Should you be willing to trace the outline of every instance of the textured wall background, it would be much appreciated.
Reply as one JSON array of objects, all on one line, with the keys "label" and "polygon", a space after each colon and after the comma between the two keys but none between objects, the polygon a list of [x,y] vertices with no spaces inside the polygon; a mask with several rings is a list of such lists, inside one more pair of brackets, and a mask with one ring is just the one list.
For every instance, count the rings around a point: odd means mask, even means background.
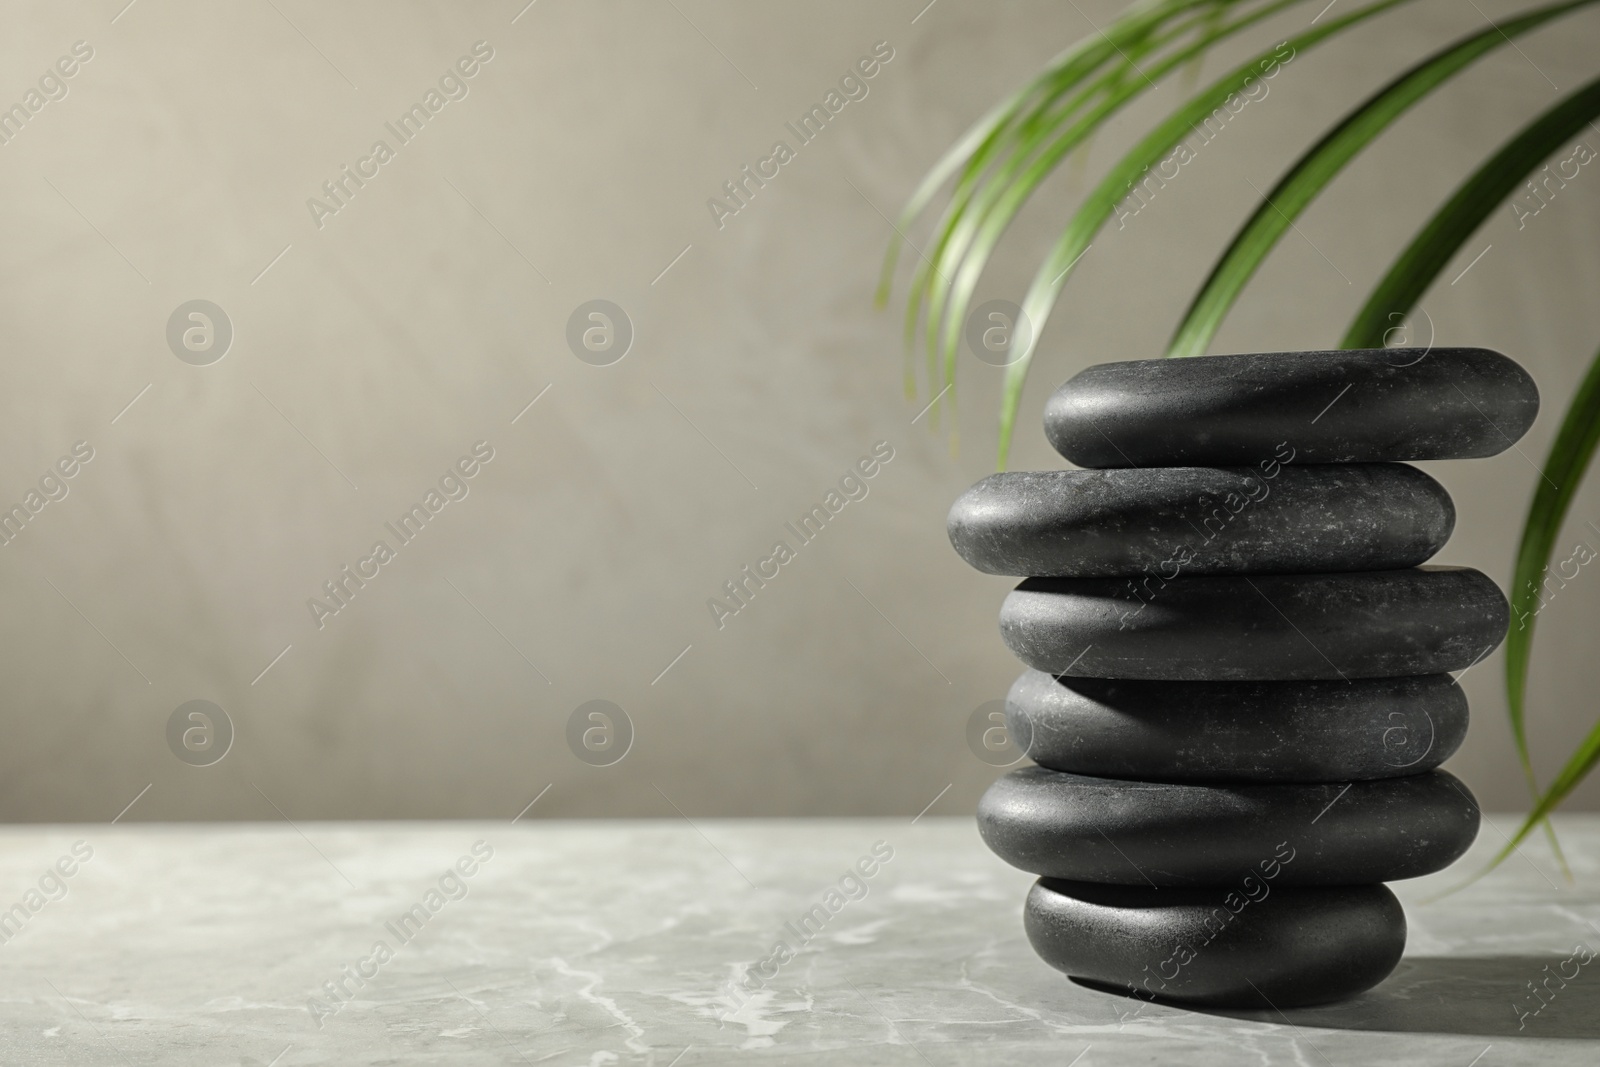
[{"label": "textured wall background", "polygon": [[[0,816],[16,820],[108,820],[138,795],[127,819],[511,816],[547,787],[531,816],[817,814],[965,812],[996,772],[968,751],[965,724],[976,705],[1001,696],[1017,671],[994,626],[1007,581],[970,572],[945,543],[942,518],[956,493],[992,468],[998,371],[964,355],[957,457],[901,394],[897,315],[874,312],[870,293],[893,213],[936,155],[1004,92],[1119,8],[1113,1],[747,4],[706,2],[421,4],[107,2],[10,6],[0,45],[0,103],[24,97],[81,40],[93,54],[1,149],[0,499],[23,498],[81,440],[94,454],[0,553],[0,659],[9,728],[0,755]],[[1089,362],[1157,355],[1193,288],[1263,189],[1317,132],[1415,56],[1517,5],[1426,0],[1298,59],[1138,218],[1102,234],[1051,325],[1023,414],[1013,466],[1058,466],[1037,425],[1051,387]],[[1585,12],[1499,51],[1405,119],[1310,211],[1250,289],[1215,350],[1319,346],[1335,340],[1373,279],[1463,172],[1557,95],[1593,75],[1600,13]],[[1426,309],[1437,343],[1499,347],[1531,368],[1548,404],[1522,448],[1491,460],[1429,466],[1459,503],[1458,533],[1442,557],[1506,579],[1518,526],[1558,414],[1600,337],[1600,176],[1587,169],[1522,230],[1506,209],[1471,244]],[[1587,573],[1544,611],[1532,690],[1538,753],[1547,772],[1593,719],[1600,581]],[[719,632],[705,604],[882,440],[894,455],[817,538]],[[1453,766],[1492,808],[1522,807],[1495,655],[1466,676],[1476,728]],[[307,606],[479,442],[492,451],[418,535],[319,628]],[[1015,295],[1081,189],[1067,172],[1045,190],[1006,246],[984,296]],[[636,737],[622,762],[596,769],[568,750],[568,717],[593,698],[625,708]],[[603,368],[576,359],[564,336],[575,308],[596,298],[624,308],[635,334],[625,359]],[[190,767],[168,749],[168,719],[191,699],[223,707],[237,735],[220,763]],[[196,298],[221,307],[234,331],[225,359],[194,367],[168,347],[168,316]],[[785,130],[879,42],[893,55],[816,140],[799,146]],[[705,202],[782,139],[796,152],[736,216],[715,221]],[[385,131],[479,43],[478,64],[408,144]],[[1181,97],[1177,82],[1151,95],[1093,147],[1089,175]],[[331,215],[306,206],[346,165],[377,170]],[[1316,4],[1295,7],[1248,42],[1264,48],[1311,20]],[[1580,496],[1566,542],[1600,517],[1594,489]],[[394,158],[362,164],[380,138]]]}]

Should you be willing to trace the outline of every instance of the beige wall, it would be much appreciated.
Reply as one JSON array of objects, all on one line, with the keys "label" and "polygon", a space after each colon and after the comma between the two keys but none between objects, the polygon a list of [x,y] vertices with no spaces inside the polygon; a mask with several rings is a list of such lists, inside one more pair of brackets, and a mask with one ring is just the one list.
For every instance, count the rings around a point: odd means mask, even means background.
[{"label": "beige wall", "polygon": [[[901,395],[897,318],[869,306],[887,222],[924,168],[979,112],[1119,4],[937,2],[853,3],[574,3],[423,5],[95,3],[9,7],[0,52],[0,101],[17,99],[80,39],[94,56],[1,152],[0,497],[17,500],[80,439],[95,455],[0,555],[0,657],[9,726],[0,754],[0,816],[14,820],[109,819],[147,787],[128,819],[512,816],[548,785],[532,816],[915,813],[947,787],[935,811],[968,812],[994,772],[966,748],[968,713],[1002,694],[1019,668],[999,642],[994,617],[1009,582],[967,570],[945,542],[943,516],[958,491],[991,469],[997,372],[963,355],[958,457]],[[1471,5],[1429,0],[1295,62],[1217,143],[1123,231],[1102,234],[1051,326],[1024,410],[1015,466],[1057,466],[1037,424],[1049,388],[1089,362],[1155,355],[1212,258],[1263,188],[1311,136],[1410,58],[1483,23]],[[1372,279],[1461,173],[1563,89],[1592,76],[1600,16],[1590,11],[1486,59],[1448,95],[1420,106],[1305,216],[1224,328],[1217,351],[1307,347],[1333,342]],[[1547,409],[1521,449],[1488,461],[1429,466],[1457,498],[1461,523],[1442,559],[1481,567],[1505,584],[1518,525],[1558,413],[1600,337],[1600,178],[1587,171],[1523,231],[1502,211],[1460,258],[1494,247],[1461,281],[1426,298],[1438,343],[1488,344],[1523,360],[1541,384]],[[1587,574],[1544,613],[1535,669],[1533,727],[1547,772],[1593,718],[1600,580]],[[881,440],[894,449],[869,488],[719,632],[705,604]],[[881,40],[894,52],[869,88],[720,230],[705,203]],[[494,459],[321,630],[306,604],[480,440]],[[306,203],[481,39],[494,57],[320,229]],[[1477,723],[1454,767],[1496,809],[1524,803],[1508,740],[1497,655],[1466,676]],[[1063,176],[1025,217],[983,294],[1014,296],[1080,188]],[[589,699],[614,700],[635,724],[633,749],[614,767],[586,767],[567,748],[568,715]],[[577,360],[563,339],[570,313],[596,297],[624,307],[637,333],[626,359],[603,368]],[[237,728],[233,748],[213,767],[185,766],[165,740],[172,710],[194,698],[215,701]],[[203,368],[175,359],[164,334],[173,309],[195,298],[223,307],[236,333],[225,359]],[[1093,144],[1093,169],[1181,97],[1173,82]],[[1310,20],[1314,3],[1261,31],[1262,47]],[[1570,541],[1600,509],[1591,489],[1576,504]]]}]

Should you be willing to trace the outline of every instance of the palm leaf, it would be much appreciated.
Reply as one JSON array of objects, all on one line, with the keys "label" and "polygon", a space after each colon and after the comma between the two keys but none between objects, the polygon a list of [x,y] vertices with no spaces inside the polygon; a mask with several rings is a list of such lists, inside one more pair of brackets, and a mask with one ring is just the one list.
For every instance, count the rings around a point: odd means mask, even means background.
[{"label": "palm leaf", "polygon": [[[1084,60],[1087,55],[1108,50],[1101,38],[1089,37],[1074,44],[1054,58],[1033,80],[1003,100],[972,125],[953,146],[946,151],[922,179],[900,213],[882,265],[875,300],[880,307],[887,302],[905,231],[911,228],[945,182],[959,170],[971,175],[982,168],[986,154],[992,151],[1006,129],[1014,123],[1024,104],[1052,85],[1075,84],[1086,75]],[[1215,0],[1190,0],[1176,4],[1169,0],[1165,3],[1147,3],[1137,6],[1118,20],[1119,24],[1148,13],[1151,8],[1190,7],[1211,3]],[[1090,63],[1088,71],[1099,64]]]},{"label": "palm leaf", "polygon": [[[1539,163],[1600,114],[1600,79],[1595,79],[1543,113],[1498,150],[1441,207],[1390,267],[1350,326],[1340,346],[1347,348],[1382,347],[1390,323],[1408,314],[1470,236]],[[1540,793],[1527,742],[1525,700],[1540,576],[1547,568],[1556,537],[1595,445],[1582,416],[1572,422],[1572,414],[1595,402],[1592,393],[1600,390],[1600,379],[1592,368],[1563,426],[1566,439],[1558,439],[1545,468],[1523,530],[1512,581],[1511,609],[1516,624],[1506,639],[1506,681],[1509,717],[1518,758],[1535,801]],[[1544,821],[1549,842],[1563,868],[1567,866],[1552,825]]]},{"label": "palm leaf", "polygon": [[[1064,115],[1061,121],[1040,130],[969,205],[943,245],[941,278],[947,286],[930,289],[926,321],[930,376],[941,352],[944,357],[944,383],[953,383],[962,326],[973,295],[992,252],[1029,197],[1067,155],[1086,141],[1109,117],[1155,84],[1155,80],[1199,57],[1214,44],[1301,0],[1275,0],[1230,22],[1219,22],[1208,13],[1164,35],[1153,35],[1117,48],[1127,66],[1117,66],[1102,80],[1108,88],[1091,107]],[[1137,64],[1143,53],[1153,52],[1190,27],[1196,30],[1196,38],[1142,68]],[[1125,76],[1129,66],[1138,73],[1137,79]]]},{"label": "palm leaf", "polygon": [[1134,182],[1188,134],[1194,124],[1207,118],[1262,71],[1259,65],[1281,57],[1281,48],[1293,49],[1291,56],[1312,47],[1331,36],[1411,0],[1380,0],[1290,38],[1277,50],[1263,53],[1219,78],[1171,114],[1116,163],[1076,211],[1034,279],[1022,305],[1032,329],[1032,342],[1006,370],[999,437],[999,466],[1005,467],[1023,386],[1044,327],[1067,277]]},{"label": "palm leaf", "polygon": [[[1085,39],[1060,55],[1038,76],[980,119],[936,164],[924,178],[900,214],[881,269],[876,301],[881,308],[887,301],[902,244],[909,243],[905,235],[946,180],[958,171],[962,172],[945,213],[947,218],[959,212],[991,161],[1004,152],[1023,107],[1043,91],[1046,103],[1078,83],[1108,58],[1110,49],[1095,39]],[[910,342],[915,333],[919,309],[918,298],[928,279],[931,262],[924,254],[913,279],[906,314],[907,356],[905,385],[908,397],[915,397],[915,381]]]},{"label": "palm leaf", "polygon": [[[1596,354],[1568,409],[1543,466],[1543,475],[1530,505],[1516,559],[1511,600],[1513,623],[1506,642],[1506,683],[1519,757],[1538,802],[1523,831],[1512,842],[1520,842],[1528,827],[1537,824],[1579,784],[1600,758],[1600,722],[1595,726],[1543,795],[1539,796],[1526,742],[1524,704],[1529,660],[1542,583],[1559,530],[1600,442],[1600,353]],[[1494,860],[1497,865],[1509,852],[1509,848]]]},{"label": "palm leaf", "polygon": [[[1477,169],[1425,225],[1388,270],[1353,321],[1340,345],[1346,349],[1381,347],[1390,324],[1410,313],[1421,297],[1474,232],[1539,163],[1600,114],[1600,79],[1595,79],[1537,117]],[[1539,578],[1548,565],[1554,541],[1595,444],[1580,435],[1586,428],[1581,418],[1562,427],[1568,439],[1557,441],[1525,523],[1512,583],[1511,607],[1515,625],[1506,640],[1506,681],[1510,722],[1520,762],[1535,800],[1540,792],[1531,762],[1526,733],[1525,696]],[[1600,390],[1593,371],[1575,401],[1575,410],[1592,401],[1588,390]],[[1546,828],[1558,857],[1561,849],[1547,821]]]},{"label": "palm leaf", "polygon": [[[942,181],[959,167],[962,172],[938,226],[931,256],[923,254],[911,284],[905,319],[908,394],[915,395],[910,352],[925,299],[929,302],[928,380],[933,392],[940,378],[937,349],[932,343],[944,308],[943,293],[956,264],[965,253],[964,241],[974,220],[983,217],[993,200],[993,188],[1004,188],[1007,178],[1094,97],[1117,93],[1135,59],[1189,30],[1198,20],[1193,13],[1200,9],[1202,18],[1244,0],[1166,0],[1137,7],[1112,23],[1099,35],[1084,40],[1058,57],[1046,72],[1009,100],[1003,114],[990,113],[989,132],[980,137],[964,163],[949,156],[925,179],[902,214],[900,229],[908,227]],[[879,299],[885,298],[898,241],[892,243],[879,288]],[[1100,78],[1079,89],[1093,74],[1102,71]],[[930,426],[936,425],[939,413],[936,401]],[[947,363],[946,385],[954,385]],[[986,194],[975,209],[971,203],[981,194]]]},{"label": "palm leaf", "polygon": [[1540,162],[1563,145],[1569,137],[1600,115],[1600,79],[1594,80],[1549,109],[1512,138],[1475,172],[1433,216],[1391,266],[1351,324],[1340,346],[1349,349],[1383,347],[1385,334],[1393,322],[1409,313],[1457,252],[1482,223]]},{"label": "palm leaf", "polygon": [[[985,158],[976,160],[958,183],[937,229],[931,258],[925,255],[912,282],[904,327],[909,361],[921,312],[926,301],[929,339],[927,373],[931,392],[941,379],[934,325],[943,313],[945,288],[951,283],[947,271],[960,257],[972,220],[981,217],[991,199],[987,193],[1031,155],[1040,138],[1067,121],[1091,99],[1117,87],[1122,69],[1113,59],[1131,49],[1141,54],[1150,48],[1148,37],[1160,18],[1172,17],[1196,5],[1185,0],[1165,4],[1141,17],[1122,19],[1104,36],[1091,39],[1044,94],[992,146]],[[954,405],[953,369],[947,365],[943,376]],[[1067,95],[1098,69],[1104,72],[1084,88]],[[939,409],[936,396],[930,428],[937,428]]]},{"label": "palm leaf", "polygon": [[[880,272],[875,301],[881,307],[887,302],[902,245],[909,243],[905,234],[916,222],[943,184],[959,171],[960,176],[945,216],[959,215],[961,207],[990,163],[1005,156],[1041,113],[1109,61],[1115,51],[1117,38],[1135,35],[1146,23],[1159,23],[1194,8],[1215,6],[1220,0],[1148,0],[1116,19],[1107,35],[1083,38],[1052,59],[1038,75],[979,119],[934,165],[915,189],[898,217]],[[914,296],[921,284],[914,281],[912,288]],[[914,329],[915,309],[909,309]]]},{"label": "palm leaf", "polygon": [[1293,222],[1359,152],[1363,150],[1407,110],[1478,59],[1523,34],[1597,0],[1568,0],[1520,15],[1455,42],[1412,67],[1369,98],[1306,152],[1271,190],[1219,260],[1176,331],[1167,355],[1189,356],[1202,354],[1244,287],[1281,237],[1293,226]]}]

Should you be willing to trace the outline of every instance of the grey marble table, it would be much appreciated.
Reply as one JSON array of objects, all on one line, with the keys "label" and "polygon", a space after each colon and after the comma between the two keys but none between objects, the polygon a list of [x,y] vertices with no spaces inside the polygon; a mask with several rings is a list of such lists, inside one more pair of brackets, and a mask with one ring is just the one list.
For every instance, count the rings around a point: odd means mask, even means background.
[{"label": "grey marble table", "polygon": [[[1078,987],[1038,962],[1022,935],[1019,908],[1030,879],[986,853],[969,818],[908,820],[602,822],[25,827],[0,830],[0,1048],[4,1064],[639,1064],[820,1063],[934,1065],[971,1063],[1405,1065],[1593,1064],[1600,1060],[1600,964],[1570,963],[1578,946],[1600,949],[1600,818],[1570,817],[1560,823],[1577,881],[1569,886],[1554,869],[1542,841],[1476,885],[1431,903],[1426,899],[1480,866],[1512,821],[1496,819],[1454,872],[1398,886],[1412,923],[1406,959],[1379,989],[1347,1004],[1280,1015],[1201,1013],[1143,1004]],[[1575,968],[1536,1001],[1529,985]]]}]

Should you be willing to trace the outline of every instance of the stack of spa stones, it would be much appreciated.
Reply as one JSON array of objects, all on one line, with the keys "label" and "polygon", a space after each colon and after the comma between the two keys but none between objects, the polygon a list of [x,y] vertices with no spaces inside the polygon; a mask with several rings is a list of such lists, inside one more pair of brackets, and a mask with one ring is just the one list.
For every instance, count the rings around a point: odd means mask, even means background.
[{"label": "stack of spa stones", "polygon": [[1462,855],[1476,835],[1480,812],[1465,786],[1437,766],[1459,746],[1467,727],[1467,702],[1451,676],[1488,655],[1506,633],[1508,604],[1493,582],[1472,568],[1421,567],[1451,535],[1455,508],[1441,485],[1404,461],[1484,457],[1509,448],[1537,415],[1538,390],[1518,364],[1490,350],[1391,350],[1223,356],[1114,363],[1090,367],[1059,388],[1046,407],[1046,432],[1058,452],[1084,469],[994,474],[967,491],[950,512],[949,537],[965,560],[986,573],[1027,577],[1003,602],[1000,633],[1028,669],[1009,691],[1006,716],[1013,740],[1035,762],[995,782],[978,807],[981,836],[1007,862],[1041,876],[1025,903],[1025,931],[1044,960],[1086,985],[1177,1003],[1282,1007],[1330,1001],[1370,988],[1390,973],[1405,947],[1405,913],[1383,882],[1437,872]]}]

